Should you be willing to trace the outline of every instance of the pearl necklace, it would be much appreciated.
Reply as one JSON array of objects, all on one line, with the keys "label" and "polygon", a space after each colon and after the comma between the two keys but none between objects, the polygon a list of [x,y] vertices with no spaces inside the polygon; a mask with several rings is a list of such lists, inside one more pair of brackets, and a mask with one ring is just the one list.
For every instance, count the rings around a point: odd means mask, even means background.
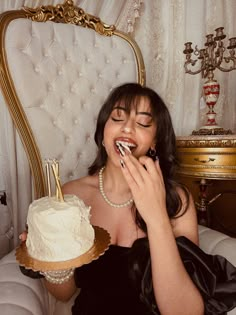
[{"label": "pearl necklace", "polygon": [[113,207],[120,208],[128,206],[133,203],[133,199],[132,198],[127,201],[127,202],[120,204],[116,204],[110,201],[106,195],[104,191],[103,184],[103,177],[102,175],[105,168],[106,167],[104,167],[100,169],[99,174],[99,190],[102,196],[106,203],[107,203],[111,206]]}]

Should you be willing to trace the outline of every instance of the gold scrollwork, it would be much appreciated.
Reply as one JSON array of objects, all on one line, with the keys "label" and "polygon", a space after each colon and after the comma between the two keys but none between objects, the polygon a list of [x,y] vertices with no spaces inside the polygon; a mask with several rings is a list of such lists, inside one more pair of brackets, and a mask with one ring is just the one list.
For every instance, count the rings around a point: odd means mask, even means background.
[{"label": "gold scrollwork", "polygon": [[223,147],[221,148],[228,147],[236,147],[236,139],[217,139],[213,140],[207,139],[205,140],[177,140],[177,147],[182,148],[198,148],[217,147]]},{"label": "gold scrollwork", "polygon": [[210,158],[207,160],[201,160],[198,158],[194,158],[195,161],[202,163],[207,163],[215,161],[215,159],[214,158]]},{"label": "gold scrollwork", "polygon": [[101,35],[112,36],[115,30],[116,29],[114,25],[109,25],[104,23],[98,18],[92,15],[85,13],[83,9],[75,6],[72,0],[66,0],[63,4],[59,4],[55,6],[47,5],[49,6],[43,6],[33,9],[35,8],[24,7],[23,9],[26,13],[27,17],[33,21],[42,22],[51,21],[78,25],[87,28],[93,29]]},{"label": "gold scrollwork", "polygon": [[[181,168],[184,169],[210,169],[215,170],[213,169],[227,170],[231,170],[235,171],[236,170],[236,166],[232,165],[193,165],[182,163],[181,164]],[[235,177],[236,175],[234,171],[231,175]],[[217,175],[219,175],[218,173]]]}]

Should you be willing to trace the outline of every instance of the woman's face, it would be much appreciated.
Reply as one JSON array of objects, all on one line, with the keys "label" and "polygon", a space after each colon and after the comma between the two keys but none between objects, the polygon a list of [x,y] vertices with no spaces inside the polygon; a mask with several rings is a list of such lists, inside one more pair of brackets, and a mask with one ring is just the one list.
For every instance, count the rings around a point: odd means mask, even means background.
[{"label": "woman's face", "polygon": [[127,112],[124,105],[123,106],[121,101],[118,105],[115,105],[105,125],[104,132],[104,136],[103,140],[108,157],[116,162],[114,163],[119,163],[120,157],[120,153],[116,144],[120,142],[125,142],[129,147],[135,157],[139,157],[146,154],[150,148],[155,148],[156,125],[151,113],[151,109],[148,98],[141,97],[137,105],[131,107],[130,113]]}]

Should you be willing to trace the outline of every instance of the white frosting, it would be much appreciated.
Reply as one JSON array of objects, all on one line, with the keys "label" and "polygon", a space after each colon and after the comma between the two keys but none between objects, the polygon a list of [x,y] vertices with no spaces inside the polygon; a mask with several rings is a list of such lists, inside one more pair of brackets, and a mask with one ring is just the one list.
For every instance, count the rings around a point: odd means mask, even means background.
[{"label": "white frosting", "polygon": [[44,197],[36,200],[30,205],[27,218],[28,232],[26,243],[29,255],[32,257],[42,261],[63,261],[75,258],[81,255],[90,249],[94,242],[94,230],[90,222],[90,207],[86,206],[83,201],[74,195],[64,195],[64,202],[60,202],[54,197]]}]

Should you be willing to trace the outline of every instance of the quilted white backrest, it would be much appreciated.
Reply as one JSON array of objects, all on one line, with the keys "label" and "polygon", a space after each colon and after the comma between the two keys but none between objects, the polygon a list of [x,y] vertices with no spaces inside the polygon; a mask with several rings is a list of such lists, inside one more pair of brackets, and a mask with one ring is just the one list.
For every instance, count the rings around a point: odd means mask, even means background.
[{"label": "quilted white backrest", "polygon": [[[42,161],[47,158],[56,158],[60,164],[60,175],[62,183],[86,174],[88,167],[94,159],[96,152],[96,147],[93,138],[98,111],[112,88],[126,82],[139,82],[144,85],[145,77],[145,72],[141,54],[136,43],[124,34],[116,30],[109,36],[99,34],[91,28],[87,28],[77,25],[47,21],[43,23],[26,18],[22,10],[19,17],[6,17],[7,23],[6,31],[3,35],[5,48],[1,53],[5,56],[6,72],[12,79],[13,83],[12,87],[13,91],[12,96],[8,97],[8,91],[4,92],[15,122],[20,133],[28,155],[32,170],[36,192],[36,197],[42,196],[45,192],[45,188],[39,179],[42,174],[42,167],[37,165],[37,160]],[[81,12],[81,9],[75,8],[76,13]],[[4,89],[9,90],[8,83]],[[54,10],[50,5],[50,12]],[[13,113],[17,107],[17,114]]]}]

